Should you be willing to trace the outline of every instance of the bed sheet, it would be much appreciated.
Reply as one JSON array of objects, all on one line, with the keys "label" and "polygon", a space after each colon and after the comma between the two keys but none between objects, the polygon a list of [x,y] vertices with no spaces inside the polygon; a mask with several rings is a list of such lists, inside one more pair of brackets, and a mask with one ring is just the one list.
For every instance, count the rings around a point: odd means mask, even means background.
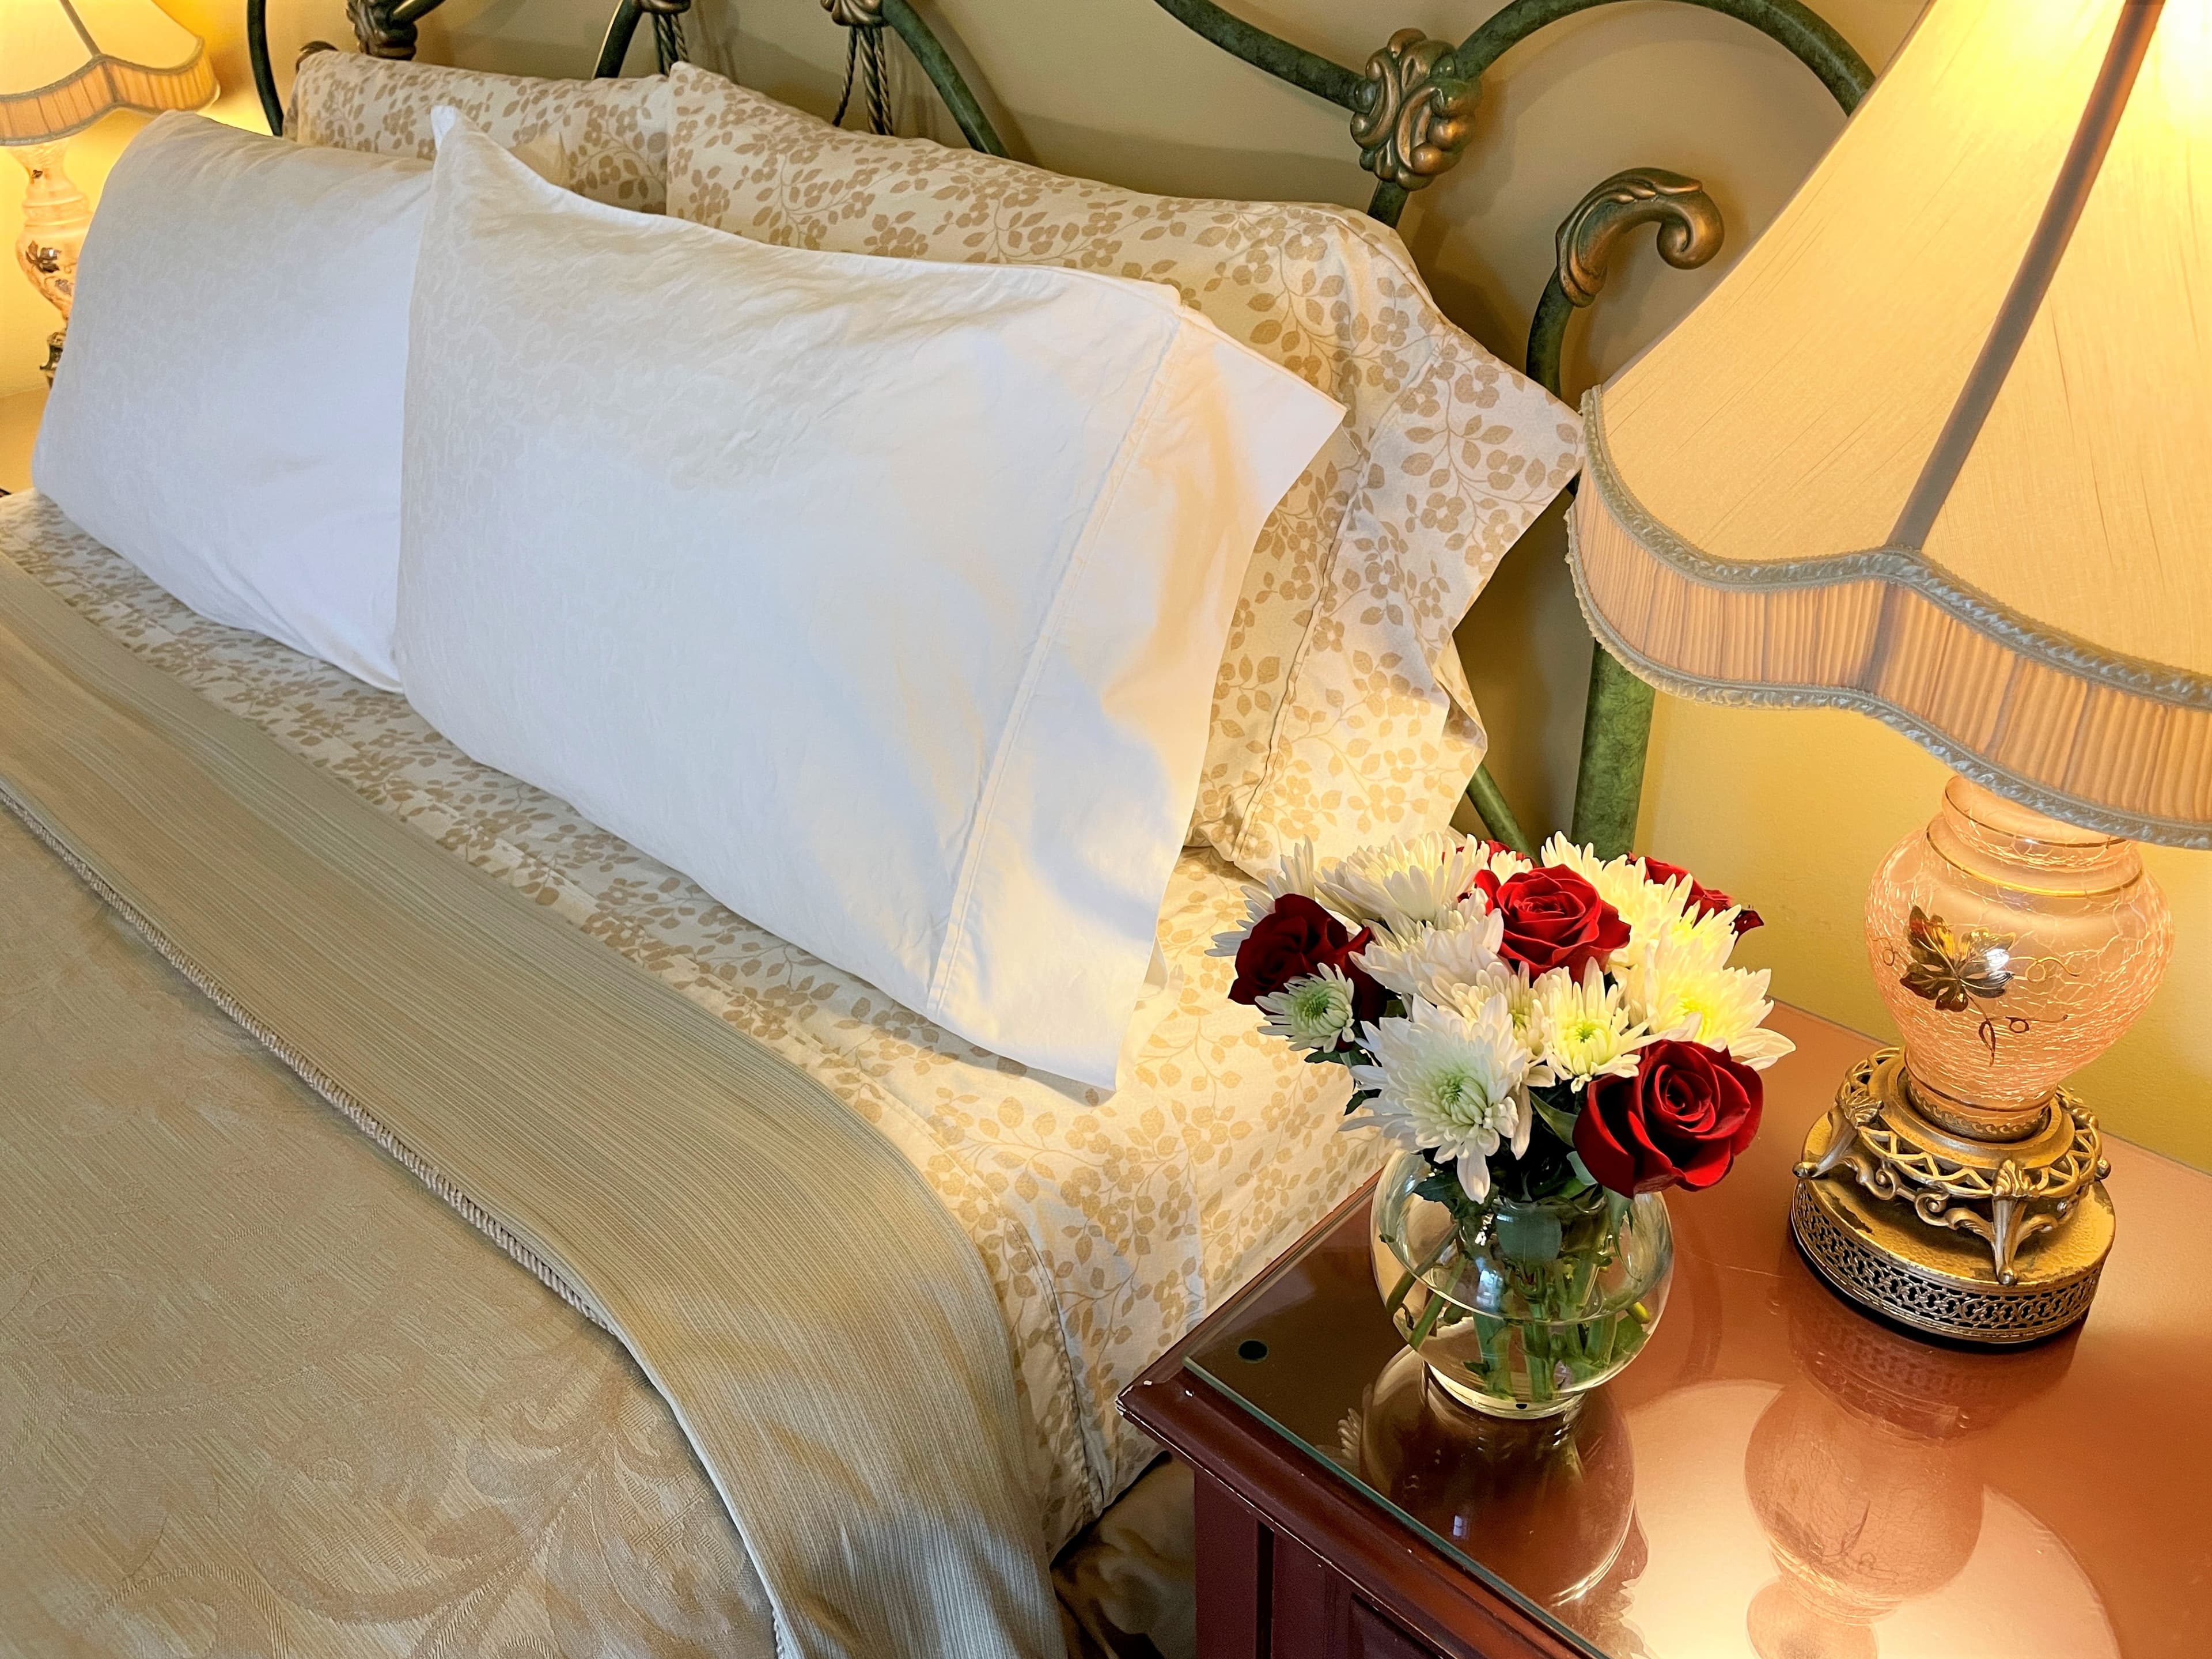
[{"label": "bed sheet", "polygon": [[[1034,1073],[953,1037],[867,986],[733,915],[682,877],[581,819],[567,804],[463,757],[396,698],[276,643],[199,619],[33,494],[0,501],[0,550],[125,645],[308,758],[453,853],[506,881],[811,1073],[884,1133],[923,1176],[976,1244],[1001,1304],[1047,1498],[1048,1542],[1055,1547],[1095,1516],[1150,1462],[1155,1449],[1113,1411],[1113,1398],[1155,1357],[1366,1176],[1379,1158],[1369,1138],[1337,1133],[1346,1078],[1261,1037],[1252,1012],[1225,1000],[1229,964],[1206,954],[1212,935],[1243,914],[1240,877],[1209,851],[1189,850],[1178,863],[1159,921],[1165,982],[1139,1014],[1118,1091],[1097,1091]],[[836,1234],[800,1243],[804,1249],[866,1249],[866,1237]]]}]

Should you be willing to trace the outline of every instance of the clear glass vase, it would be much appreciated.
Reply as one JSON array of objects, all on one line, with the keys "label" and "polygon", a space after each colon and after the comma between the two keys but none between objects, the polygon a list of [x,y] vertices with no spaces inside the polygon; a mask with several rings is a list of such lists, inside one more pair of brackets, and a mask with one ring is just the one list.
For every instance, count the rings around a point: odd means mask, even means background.
[{"label": "clear glass vase", "polygon": [[1463,1404],[1496,1417],[1539,1418],[1572,1411],[1583,1395],[1620,1373],[1644,1347],[1662,1314],[1673,1271],[1673,1240],[1665,1201],[1656,1193],[1626,1200],[1595,1187],[1571,1196],[1517,1201],[1494,1187],[1487,1201],[1437,1201],[1437,1170],[1419,1153],[1401,1152],[1382,1170],[1371,1209],[1372,1262],[1378,1288],[1407,1346],[1419,1353],[1442,1389]]}]

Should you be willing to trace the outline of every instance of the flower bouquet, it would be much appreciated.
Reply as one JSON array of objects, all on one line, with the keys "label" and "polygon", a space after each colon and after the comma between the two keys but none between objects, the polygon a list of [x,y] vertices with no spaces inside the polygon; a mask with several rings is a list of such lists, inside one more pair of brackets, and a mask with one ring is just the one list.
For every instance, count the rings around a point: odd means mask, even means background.
[{"label": "flower bouquet", "polygon": [[1657,1323],[1673,1263],[1663,1189],[1708,1188],[1722,1178],[1759,1128],[1763,1071],[1793,1046],[1768,1028],[1767,975],[1729,965],[1735,940],[1760,918],[1675,866],[1635,856],[1605,860],[1555,836],[1534,862],[1502,846],[1436,831],[1322,862],[1302,848],[1249,894],[1246,925],[1215,942],[1237,964],[1231,999],[1258,1008],[1267,1029],[1318,1064],[1344,1065],[1351,1078],[1346,1127],[1376,1126],[1398,1150],[1377,1184],[1373,1215],[1376,1280],[1400,1331],[1449,1393],[1498,1414],[1536,1416],[1564,1410],[1632,1360]]}]

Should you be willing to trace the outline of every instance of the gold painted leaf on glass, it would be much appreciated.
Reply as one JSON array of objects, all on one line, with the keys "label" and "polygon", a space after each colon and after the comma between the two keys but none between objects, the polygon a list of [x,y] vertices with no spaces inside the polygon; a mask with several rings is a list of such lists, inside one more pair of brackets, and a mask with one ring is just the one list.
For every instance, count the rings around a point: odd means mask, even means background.
[{"label": "gold painted leaf on glass", "polygon": [[1907,927],[1908,962],[1900,981],[1905,988],[1947,1012],[1965,1011],[1973,1000],[2002,997],[2012,975],[2008,963],[2012,937],[1978,930],[1955,931],[1941,916],[1930,916],[1917,905],[1911,909]]}]

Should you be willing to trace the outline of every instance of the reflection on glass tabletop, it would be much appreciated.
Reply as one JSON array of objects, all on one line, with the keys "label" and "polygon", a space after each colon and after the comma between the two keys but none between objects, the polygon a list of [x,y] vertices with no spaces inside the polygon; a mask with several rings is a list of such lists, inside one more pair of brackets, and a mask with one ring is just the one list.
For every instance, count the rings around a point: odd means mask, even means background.
[{"label": "reflection on glass tabletop", "polygon": [[[1881,1324],[1832,1293],[1797,1257],[1785,1224],[1790,1166],[1820,1092],[1806,1085],[1784,1094],[1745,1167],[1711,1193],[1670,1194],[1679,1255],[1666,1321],[1634,1364],[1568,1420],[1504,1422],[1479,1415],[1436,1389],[1385,1316],[1370,1266],[1367,1216],[1358,1205],[1273,1270],[1183,1350],[1186,1368],[1583,1650],[1609,1659],[2095,1659],[2106,1655],[2202,1659],[2212,1640],[2212,1179],[2121,1143],[2112,1149],[2120,1236],[2089,1320],[2062,1338],[2011,1352],[1948,1347]],[[1802,1084],[1838,1074],[1865,1042],[1808,1020]]]}]

